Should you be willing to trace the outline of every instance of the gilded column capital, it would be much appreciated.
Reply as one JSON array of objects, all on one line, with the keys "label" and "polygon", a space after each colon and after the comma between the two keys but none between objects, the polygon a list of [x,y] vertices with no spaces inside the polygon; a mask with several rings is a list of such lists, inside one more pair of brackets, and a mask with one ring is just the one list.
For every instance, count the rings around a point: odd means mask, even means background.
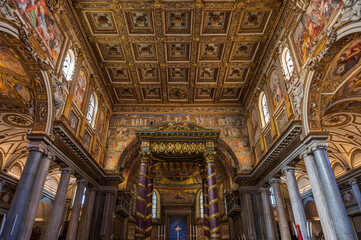
[{"label": "gilded column capital", "polygon": [[216,156],[216,152],[214,151],[210,152],[206,152],[204,153],[204,157],[206,162],[214,162]]},{"label": "gilded column capital", "polygon": [[147,162],[147,164],[150,160],[150,152],[148,151],[142,151],[141,150],[140,155],[141,162]]}]

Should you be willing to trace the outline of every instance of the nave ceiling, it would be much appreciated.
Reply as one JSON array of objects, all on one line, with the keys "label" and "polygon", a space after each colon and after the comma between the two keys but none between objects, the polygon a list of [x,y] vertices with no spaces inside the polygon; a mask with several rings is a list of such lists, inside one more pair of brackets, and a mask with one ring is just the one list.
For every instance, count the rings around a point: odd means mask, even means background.
[{"label": "nave ceiling", "polygon": [[269,0],[265,1],[161,1],[123,1],[119,2],[103,1],[78,1],[73,3],[78,17],[93,50],[106,82],[107,87],[115,104],[197,104],[213,104],[218,103],[239,104],[242,95],[253,79],[259,64],[266,49],[268,42],[278,20],[282,2],[278,0]]}]

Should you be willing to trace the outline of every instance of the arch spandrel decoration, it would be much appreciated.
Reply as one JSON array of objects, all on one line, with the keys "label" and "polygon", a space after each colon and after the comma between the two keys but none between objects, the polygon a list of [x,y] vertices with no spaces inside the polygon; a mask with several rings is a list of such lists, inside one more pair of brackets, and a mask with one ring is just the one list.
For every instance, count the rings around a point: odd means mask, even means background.
[{"label": "arch spandrel decoration", "polygon": [[[53,109],[49,103],[52,98],[53,93],[48,89],[52,89],[52,85],[48,78],[47,73],[41,69],[40,65],[34,55],[34,53],[29,42],[30,47],[22,42],[15,36],[1,30],[0,28],[0,43],[10,49],[18,59],[26,74],[26,76],[22,76],[19,74],[12,74],[8,71],[0,70],[2,78],[11,76],[14,80],[19,82],[19,86],[14,85],[15,89],[20,97],[19,101],[8,102],[1,105],[1,111],[14,111],[15,106],[20,102],[24,102],[22,111],[28,111],[34,118],[32,130],[32,133],[46,133],[51,134],[51,127],[52,121],[51,121]],[[25,87],[29,89],[29,93],[31,97],[30,101],[26,102],[29,98],[26,94]],[[21,89],[21,82],[25,84],[24,89]],[[41,63],[43,63],[40,58]]]},{"label": "arch spandrel decoration", "polygon": [[[330,46],[330,47],[319,63],[316,64],[315,68],[316,68],[311,81],[307,102],[308,125],[310,132],[315,131],[321,131],[322,127],[321,120],[326,111],[331,111],[327,108],[334,104],[337,96],[337,91],[342,88],[343,83],[352,75],[358,76],[355,71],[361,65],[360,56],[349,60],[355,62],[354,65],[345,62],[351,52],[352,45],[358,45],[358,40],[361,36],[361,32],[357,32],[346,36],[340,39]],[[360,109],[361,105],[359,101],[353,101],[352,106],[346,106],[347,105],[346,101],[342,101],[345,102],[338,107],[339,108],[342,106],[344,110],[348,108],[357,110],[356,104]],[[335,71],[340,73],[335,75]],[[341,69],[345,67],[345,71]],[[334,96],[335,92],[336,96]]]}]

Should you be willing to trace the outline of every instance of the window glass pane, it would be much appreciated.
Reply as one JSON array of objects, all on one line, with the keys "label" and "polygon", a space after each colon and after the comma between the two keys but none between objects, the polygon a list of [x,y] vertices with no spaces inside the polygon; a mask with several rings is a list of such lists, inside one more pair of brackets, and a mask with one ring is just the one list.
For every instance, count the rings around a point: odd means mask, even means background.
[{"label": "window glass pane", "polygon": [[275,200],[274,192],[272,187],[269,189],[271,193],[270,195],[271,201],[271,203],[274,207],[276,205]]},{"label": "window glass pane", "polygon": [[269,113],[266,97],[264,93],[262,96],[261,102],[262,106],[262,107],[264,118],[265,124],[267,124],[268,123],[270,119],[270,115]]},{"label": "window glass pane", "polygon": [[155,192],[153,190],[152,199],[152,218],[157,218],[157,196]]},{"label": "window glass pane", "polygon": [[90,125],[92,122],[93,117],[95,108],[95,101],[94,96],[95,95],[91,94],[89,102],[87,117],[87,120]]},{"label": "window glass pane", "polygon": [[201,191],[200,196],[199,203],[200,213],[200,217],[203,218],[204,217],[204,213],[203,198],[203,194]]},{"label": "window glass pane", "polygon": [[292,58],[290,54],[290,52],[291,51],[287,50],[285,58],[286,56],[286,59],[285,60],[287,68],[287,69],[290,76],[293,71],[294,67],[294,66]]},{"label": "window glass pane", "polygon": [[66,56],[64,60],[63,67],[63,72],[66,79],[69,80],[72,78],[75,64],[75,60],[73,56],[73,55],[70,54],[70,51],[68,51]]}]

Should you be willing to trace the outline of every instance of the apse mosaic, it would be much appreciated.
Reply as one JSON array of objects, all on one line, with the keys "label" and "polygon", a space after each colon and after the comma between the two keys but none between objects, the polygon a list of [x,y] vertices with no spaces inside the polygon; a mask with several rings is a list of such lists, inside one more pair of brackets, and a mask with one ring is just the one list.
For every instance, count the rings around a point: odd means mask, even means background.
[{"label": "apse mosaic", "polygon": [[[121,156],[124,151],[135,138],[135,131],[142,129],[148,129],[157,128],[157,126],[170,122],[184,122],[208,129],[219,130],[221,131],[221,138],[229,147],[233,151],[229,153],[231,157],[230,159],[234,159],[231,164],[234,172],[241,171],[241,168],[249,170],[252,169],[253,164],[251,156],[250,144],[248,138],[248,134],[245,117],[242,115],[225,115],[203,114],[167,114],[163,113],[157,114],[117,114],[113,115],[110,121],[110,126],[108,134],[108,141],[107,143],[104,163],[106,171],[115,171],[119,161],[122,161]],[[124,166],[125,162],[120,162],[119,166]]]},{"label": "apse mosaic", "polygon": [[41,40],[46,49],[50,59],[51,59],[53,64],[55,65],[60,53],[61,48],[64,38],[62,33],[47,5],[46,4],[45,0],[36,0],[30,1],[16,0],[17,5],[19,8],[21,13],[26,20],[29,27],[35,30],[35,31]]},{"label": "apse mosaic", "polygon": [[309,5],[293,35],[293,40],[296,48],[297,54],[301,64],[303,65],[306,61],[315,41],[320,34],[325,29],[335,16],[343,4],[342,0],[311,0]]}]

